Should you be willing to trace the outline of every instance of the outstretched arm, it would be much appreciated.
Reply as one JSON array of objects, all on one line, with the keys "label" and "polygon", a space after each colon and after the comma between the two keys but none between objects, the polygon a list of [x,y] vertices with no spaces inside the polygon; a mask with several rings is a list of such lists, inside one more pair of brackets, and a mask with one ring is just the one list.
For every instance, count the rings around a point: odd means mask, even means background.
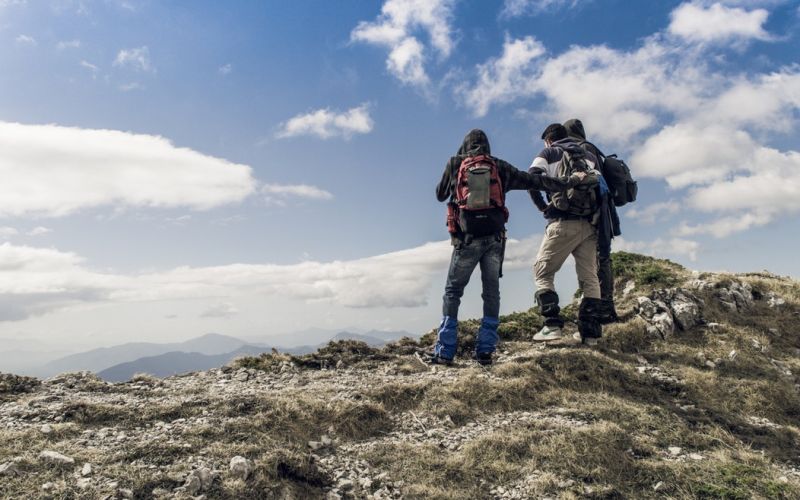
[{"label": "outstretched arm", "polygon": [[447,162],[442,177],[436,188],[436,196],[438,201],[442,202],[447,200],[451,196],[452,172],[452,165],[453,161],[452,159]]}]

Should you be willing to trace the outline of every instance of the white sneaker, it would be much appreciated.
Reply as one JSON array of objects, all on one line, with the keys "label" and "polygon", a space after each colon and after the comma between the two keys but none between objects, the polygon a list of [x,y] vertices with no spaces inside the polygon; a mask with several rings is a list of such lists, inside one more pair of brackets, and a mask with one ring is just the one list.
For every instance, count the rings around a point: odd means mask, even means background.
[{"label": "white sneaker", "polygon": [[559,327],[553,327],[545,325],[538,333],[534,335],[533,340],[536,341],[544,341],[557,340],[562,338],[562,329]]},{"label": "white sneaker", "polygon": [[579,332],[575,332],[573,335],[573,339],[574,339],[586,345],[591,346],[596,346],[598,343],[598,339],[594,338],[582,338]]}]

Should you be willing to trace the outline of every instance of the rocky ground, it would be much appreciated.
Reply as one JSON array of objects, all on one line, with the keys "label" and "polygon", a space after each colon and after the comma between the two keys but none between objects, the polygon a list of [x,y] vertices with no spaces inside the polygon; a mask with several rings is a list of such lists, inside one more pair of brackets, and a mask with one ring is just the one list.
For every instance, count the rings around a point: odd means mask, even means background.
[{"label": "rocky ground", "polygon": [[500,348],[495,365],[481,368],[466,357],[478,324],[474,320],[461,325],[462,355],[454,367],[430,367],[419,359],[433,335],[376,350],[355,342],[339,342],[311,355],[296,357],[276,353],[240,360],[233,366],[161,380],[142,375],[127,383],[107,383],[88,373],[66,374],[44,381],[0,373],[0,498],[734,498],[800,498],[800,286],[792,280],[764,273],[738,276],[692,273],[671,263],[628,254],[616,254],[622,322],[608,327],[602,345],[591,349],[568,339],[545,345],[529,341],[542,320],[534,310],[502,317]]}]

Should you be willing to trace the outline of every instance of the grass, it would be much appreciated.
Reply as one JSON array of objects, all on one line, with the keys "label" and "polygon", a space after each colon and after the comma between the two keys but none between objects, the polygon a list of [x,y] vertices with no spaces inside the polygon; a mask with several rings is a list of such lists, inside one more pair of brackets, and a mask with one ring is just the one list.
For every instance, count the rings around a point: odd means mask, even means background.
[{"label": "grass", "polygon": [[[374,472],[385,472],[407,498],[488,498],[497,486],[523,491],[526,498],[672,498],[687,499],[800,498],[800,481],[787,470],[800,467],[800,306],[800,286],[792,280],[762,273],[739,276],[695,275],[670,262],[621,252],[614,254],[618,285],[634,280],[637,295],[668,286],[686,286],[690,277],[717,282],[717,286],[696,293],[704,300],[703,319],[715,327],[702,325],[664,340],[649,337],[645,321],[631,313],[625,321],[604,328],[605,344],[593,349],[570,344],[533,346],[531,336],[543,321],[535,308],[501,317],[502,362],[488,369],[464,363],[456,367],[431,370],[415,358],[435,340],[435,329],[417,342],[407,338],[380,350],[352,341],[335,342],[314,354],[299,356],[275,353],[237,360],[235,367],[260,369],[276,379],[296,373],[303,383],[286,390],[254,390],[220,399],[200,391],[174,401],[144,404],[138,407],[118,404],[115,395],[131,394],[136,383],[145,396],[168,386],[166,382],[140,375],[133,383],[107,386],[88,378],[58,407],[63,420],[46,436],[36,426],[26,430],[0,429],[0,463],[17,456],[24,475],[0,480],[0,498],[29,498],[47,480],[59,484],[56,498],[100,497],[114,492],[99,484],[86,491],[75,488],[74,473],[84,461],[91,462],[104,477],[114,478],[140,498],[148,498],[154,488],[174,489],[198,460],[224,471],[231,456],[243,455],[257,464],[252,478],[246,482],[223,475],[206,494],[211,498],[320,498],[336,481],[307,447],[325,433],[335,439],[337,456],[366,461]],[[180,418],[196,422],[165,440],[135,440],[121,450],[92,449],[80,444],[84,431],[115,427],[133,432]],[[752,309],[732,312],[719,304],[714,294],[737,281],[747,282],[755,291]],[[76,458],[76,467],[41,467],[36,457],[42,449],[53,449]],[[479,322],[471,319],[460,323],[461,358],[470,353]],[[14,399],[22,408],[36,408],[35,394],[6,389],[0,396]],[[391,437],[421,426],[441,433],[443,446],[431,437]],[[346,375],[365,384],[364,391],[324,385]],[[767,300],[774,293],[787,300],[784,306],[770,307]],[[8,379],[6,387],[25,387],[24,380]],[[446,446],[454,436],[462,436],[455,450]],[[92,390],[104,397],[92,399]],[[682,448],[675,456],[668,449]]]}]

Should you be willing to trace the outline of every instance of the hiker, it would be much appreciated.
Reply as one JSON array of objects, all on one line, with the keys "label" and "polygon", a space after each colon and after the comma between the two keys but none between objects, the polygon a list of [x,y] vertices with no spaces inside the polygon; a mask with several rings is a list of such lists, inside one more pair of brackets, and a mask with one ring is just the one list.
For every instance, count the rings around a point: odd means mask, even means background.
[{"label": "hiker", "polygon": [[[620,222],[613,196],[606,196],[598,211],[599,215],[597,225],[598,238],[597,255],[598,278],[601,292],[601,302],[598,314],[598,318],[601,323],[614,323],[618,318],[614,303],[614,278],[611,259],[611,240],[616,236],[621,235]],[[586,151],[592,153],[599,162],[599,170],[606,181],[608,180],[603,165],[604,155],[595,145],[587,141],[583,123],[578,119],[570,119],[563,124],[567,131],[568,135]]]},{"label": "hiker", "polygon": [[505,204],[505,193],[511,190],[528,190],[563,191],[571,183],[576,184],[580,179],[567,180],[534,175],[518,170],[508,163],[491,155],[490,144],[483,130],[475,129],[467,134],[456,155],[448,161],[436,190],[437,199],[441,202],[449,200],[447,223],[453,249],[443,299],[443,314],[434,351],[430,356],[430,363],[451,365],[457,351],[458,310],[464,290],[476,266],[480,266],[483,291],[483,316],[476,340],[474,359],[483,366],[491,363],[498,339],[500,297],[499,287],[506,240],[505,227],[509,214]]},{"label": "hiker", "polygon": [[575,338],[593,346],[603,331],[597,317],[601,295],[597,273],[597,231],[593,223],[597,215],[598,201],[602,194],[598,188],[601,178],[596,168],[598,161],[591,152],[586,151],[568,136],[566,128],[560,124],[556,123],[548,126],[541,135],[545,147],[532,162],[528,172],[558,177],[581,172],[585,175],[579,184],[565,191],[549,194],[546,202],[539,191],[530,191],[532,200],[547,220],[547,227],[533,267],[536,285],[535,299],[545,320],[543,328],[534,336],[534,340],[543,341],[561,339],[564,322],[560,315],[559,298],[554,285],[555,275],[570,254],[574,256],[579,285],[583,295],[578,314],[578,331]]}]

